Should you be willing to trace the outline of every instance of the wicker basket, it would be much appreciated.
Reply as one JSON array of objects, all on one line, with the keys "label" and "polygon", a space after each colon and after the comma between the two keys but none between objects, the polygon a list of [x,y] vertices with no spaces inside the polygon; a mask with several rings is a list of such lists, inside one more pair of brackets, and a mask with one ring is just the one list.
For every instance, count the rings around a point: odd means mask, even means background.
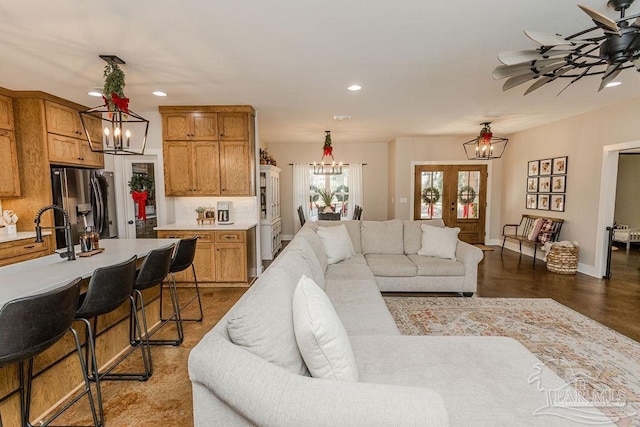
[{"label": "wicker basket", "polygon": [[579,248],[576,246],[567,246],[555,244],[551,248],[549,253],[547,256],[547,267],[548,271],[561,274],[575,274],[578,266],[578,262]]}]

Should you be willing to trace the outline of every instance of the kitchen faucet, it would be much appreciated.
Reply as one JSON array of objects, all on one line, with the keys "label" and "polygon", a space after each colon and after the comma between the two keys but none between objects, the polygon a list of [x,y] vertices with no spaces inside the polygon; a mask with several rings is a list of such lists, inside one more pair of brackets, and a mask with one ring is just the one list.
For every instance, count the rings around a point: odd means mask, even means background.
[{"label": "kitchen faucet", "polygon": [[[42,233],[42,229],[65,229],[65,242],[67,247],[67,251],[59,254],[62,258],[66,258],[70,261],[76,259],[71,230],[71,224],[69,220],[68,214],[60,205],[47,205],[38,211],[35,218],[36,242],[43,242]],[[52,209],[60,211],[63,215],[64,221],[64,226],[41,227],[40,223],[42,213]]]}]

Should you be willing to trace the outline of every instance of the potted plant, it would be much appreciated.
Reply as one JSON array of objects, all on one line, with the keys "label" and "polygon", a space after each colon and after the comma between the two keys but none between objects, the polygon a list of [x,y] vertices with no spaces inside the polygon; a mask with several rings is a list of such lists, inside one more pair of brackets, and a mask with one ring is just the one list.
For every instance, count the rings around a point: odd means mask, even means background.
[{"label": "potted plant", "polygon": [[130,192],[134,201],[137,205],[138,211],[137,218],[142,219],[146,219],[146,210],[145,208],[148,197],[153,194],[154,187],[154,183],[152,179],[146,175],[142,174],[134,174],[128,184],[130,188]]},{"label": "potted plant", "polygon": [[200,206],[195,209],[196,210],[194,211],[198,213],[198,220],[203,220],[205,217],[206,208],[202,206]]},{"label": "potted plant", "polygon": [[334,210],[332,206],[333,199],[335,195],[335,192],[331,191],[327,191],[326,189],[322,188],[321,187],[318,191],[318,195],[320,196],[320,199],[324,206],[323,210],[321,211],[324,213],[330,213],[334,212]]}]

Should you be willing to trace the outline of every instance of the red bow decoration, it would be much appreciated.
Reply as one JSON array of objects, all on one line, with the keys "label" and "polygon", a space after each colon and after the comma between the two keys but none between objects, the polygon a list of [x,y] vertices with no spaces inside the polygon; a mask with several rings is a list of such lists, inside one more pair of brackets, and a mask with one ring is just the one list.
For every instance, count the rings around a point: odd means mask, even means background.
[{"label": "red bow decoration", "polygon": [[148,191],[146,190],[142,192],[136,191],[132,191],[132,197],[134,202],[138,204],[138,216],[137,214],[138,219],[146,220],[146,202],[148,198]]},{"label": "red bow decoration", "polygon": [[125,113],[129,113],[128,106],[129,102],[129,98],[124,97],[120,98],[116,93],[112,93],[111,95],[112,99],[112,103],[116,108]]},{"label": "red bow decoration", "polygon": [[332,155],[332,147],[329,145],[325,145],[323,149],[323,158],[324,156],[331,157]]}]

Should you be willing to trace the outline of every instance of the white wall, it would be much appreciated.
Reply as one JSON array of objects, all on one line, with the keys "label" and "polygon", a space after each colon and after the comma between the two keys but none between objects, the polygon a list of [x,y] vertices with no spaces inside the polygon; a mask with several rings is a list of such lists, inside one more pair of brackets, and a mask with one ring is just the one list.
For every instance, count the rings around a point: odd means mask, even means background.
[{"label": "white wall", "polygon": [[[553,216],[566,219],[560,236],[564,240],[577,241],[580,246],[580,261],[579,270],[591,274],[595,271],[597,236],[606,232],[598,229],[598,214],[600,202],[600,188],[604,146],[623,143],[637,140],[640,133],[640,122],[636,119],[640,113],[640,105],[635,99],[592,112],[580,115],[547,125],[524,131],[512,135],[504,157],[504,174],[502,186],[503,205],[500,215],[502,222],[517,222],[523,213],[527,212],[535,214],[544,212],[525,209],[525,193],[527,161],[568,155],[568,172],[566,186],[565,212],[553,212]],[[619,187],[617,191],[632,191],[628,188]]]},{"label": "white wall", "polygon": [[[334,149],[333,153],[336,160],[346,163],[367,163],[363,168],[364,193],[363,198],[363,219],[372,220],[387,220],[388,160],[388,143],[342,143],[334,139],[333,145]],[[277,162],[278,167],[282,169],[280,181],[282,224],[282,234],[286,237],[293,235],[293,220],[298,221],[298,217],[294,213],[293,207],[292,168],[289,164],[296,163],[308,163],[319,162],[322,156],[322,143],[314,144],[297,144],[270,142],[268,146],[268,152]]]}]

